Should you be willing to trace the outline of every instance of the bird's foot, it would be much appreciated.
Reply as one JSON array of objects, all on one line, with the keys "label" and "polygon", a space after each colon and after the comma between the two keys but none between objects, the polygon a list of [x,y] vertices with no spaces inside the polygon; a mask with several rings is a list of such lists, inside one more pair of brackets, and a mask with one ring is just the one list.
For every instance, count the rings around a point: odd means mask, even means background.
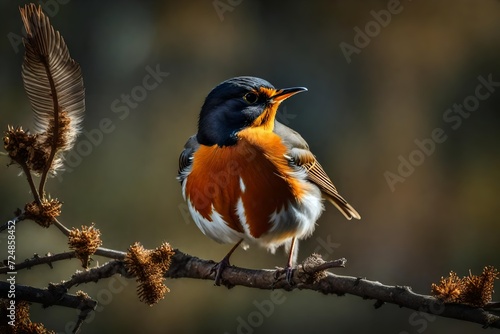
[{"label": "bird's foot", "polygon": [[286,281],[289,285],[294,285],[293,277],[294,271],[297,269],[294,269],[290,266],[288,265],[284,268],[277,268],[276,272],[275,273],[275,281],[273,285],[273,286],[284,277]]},{"label": "bird's foot", "polygon": [[291,266],[287,266],[285,269],[285,276],[286,280],[289,285],[293,285],[294,284],[293,279],[294,270]]},{"label": "bird's foot", "polygon": [[231,249],[225,257],[211,269],[210,274],[210,275],[215,272],[215,285],[220,286],[222,279],[222,273],[226,268],[230,266],[230,262],[229,261],[230,257],[232,254],[236,249],[243,241],[243,239],[240,239]]},{"label": "bird's foot", "polygon": [[216,286],[220,286],[222,279],[222,273],[226,268],[230,266],[230,263],[228,258],[224,257],[221,261],[213,266],[211,270],[210,274],[215,273],[215,278],[214,283]]}]

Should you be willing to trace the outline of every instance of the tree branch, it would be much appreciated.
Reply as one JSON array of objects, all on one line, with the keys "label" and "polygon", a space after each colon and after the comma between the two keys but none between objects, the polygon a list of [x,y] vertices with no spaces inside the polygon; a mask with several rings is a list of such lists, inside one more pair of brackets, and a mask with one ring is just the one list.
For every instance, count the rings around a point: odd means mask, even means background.
[{"label": "tree branch", "polygon": [[133,276],[128,273],[124,265],[124,262],[119,260],[113,260],[102,265],[85,271],[81,271],[77,272],[73,275],[69,281],[66,281],[54,286],[64,289],[65,294],[71,287],[85,283],[92,282],[97,282],[101,279],[110,277],[116,274],[119,274],[127,278],[133,278]]},{"label": "tree branch", "polygon": [[[36,254],[31,258],[24,261],[16,264],[14,270],[9,269],[8,267],[4,267],[0,268],[0,274],[5,274],[12,271],[17,271],[25,269],[31,269],[31,268],[39,265],[48,264],[52,269],[53,267],[52,265],[54,262],[71,259],[76,257],[75,251],[69,251],[64,253],[52,254],[48,254],[42,257]],[[109,249],[105,248],[98,248],[95,254],[101,256],[106,257],[111,259],[122,260],[124,259],[126,253],[119,251]]]},{"label": "tree branch", "polygon": [[[15,284],[15,294],[16,300],[22,300],[41,304],[45,307],[56,305],[77,309],[90,308],[94,309],[97,304],[97,302],[90,299],[86,299],[76,295],[64,294],[58,294],[51,288],[41,289],[25,285]],[[0,281],[0,294],[1,298],[7,298],[7,295],[10,288],[10,283],[6,282]]]},{"label": "tree branch", "polygon": [[16,264],[13,270],[12,270],[7,267],[0,268],[0,274],[5,274],[12,271],[18,271],[24,269],[30,269],[35,266],[43,264],[47,264],[53,269],[52,263],[55,262],[75,258],[76,256],[74,251],[67,252],[61,253],[53,255],[49,253],[45,256],[41,257],[37,254],[36,254],[31,258],[24,261]]},{"label": "tree branch", "polygon": [[72,295],[65,293],[61,293],[51,285],[46,289],[41,289],[23,285],[16,284],[14,285],[15,289],[11,290],[11,283],[0,281],[0,297],[7,299],[9,291],[13,291],[14,291],[16,300],[22,300],[34,303],[38,303],[43,305],[43,307],[47,307],[55,305],[67,307],[81,310],[74,331],[75,334],[79,329],[91,311],[93,311],[97,305],[97,301],[94,300],[83,294]]},{"label": "tree branch", "polygon": [[[445,304],[433,297],[412,292],[410,287],[404,286],[389,286],[378,282],[356,277],[338,275],[321,270],[327,268],[343,266],[345,259],[328,262],[318,260],[318,256],[313,254],[294,270],[291,285],[282,277],[276,277],[281,270],[257,269],[249,269],[230,266],[222,273],[222,284],[229,288],[240,286],[269,290],[274,289],[280,289],[291,291],[296,289],[317,291],[326,294],[344,295],[349,294],[376,301],[374,305],[377,309],[387,303],[434,315],[477,323],[485,327],[500,328],[500,316],[494,313],[498,303],[490,303],[483,309],[460,304]],[[90,270],[76,272],[69,281],[58,284],[50,285],[48,290],[43,290],[20,286],[24,294],[15,295],[17,298],[48,305],[58,305],[76,308],[81,308],[80,304],[76,302],[75,297],[67,294],[68,290],[73,287],[84,283],[93,282],[118,274],[130,278],[123,261],[125,253],[108,249],[100,248],[96,254],[117,259]],[[164,277],[171,278],[188,278],[208,280],[214,280],[212,269],[216,262],[205,260],[175,250],[171,265]],[[16,269],[29,268],[36,265],[58,261],[75,257],[73,251],[44,257],[35,257],[19,265]],[[0,296],[6,296],[9,288],[9,283],[1,282],[0,287]],[[43,291],[38,296],[33,296],[33,291]],[[63,297],[63,299],[54,298],[54,295]],[[0,273],[6,273],[1,268]]]},{"label": "tree branch", "polygon": [[[292,286],[283,279],[276,281],[275,270],[254,270],[230,266],[222,273],[222,283],[229,288],[236,286],[243,286],[251,288],[268,289],[283,289],[289,291],[296,289],[317,291],[326,294],[335,294],[339,295],[350,294],[364,298],[377,300],[375,306],[381,307],[385,302],[414,310],[444,317],[462,320],[480,324],[485,327],[500,328],[500,317],[484,309],[458,304],[444,304],[435,297],[413,293],[410,287],[404,286],[389,286],[382,283],[361,278],[337,275],[328,272],[324,277],[316,281],[309,273],[303,270],[308,264],[308,259],[294,272]],[[177,278],[213,279],[211,272],[214,262],[200,259],[176,250],[172,263],[165,277]]]},{"label": "tree branch", "polygon": [[18,164],[22,165],[21,166],[27,178],[28,183],[30,187],[32,194],[36,202],[40,205],[41,205],[41,199],[40,195],[37,191],[36,187],[33,180],[33,177],[30,170],[26,164],[26,163],[23,162]]}]

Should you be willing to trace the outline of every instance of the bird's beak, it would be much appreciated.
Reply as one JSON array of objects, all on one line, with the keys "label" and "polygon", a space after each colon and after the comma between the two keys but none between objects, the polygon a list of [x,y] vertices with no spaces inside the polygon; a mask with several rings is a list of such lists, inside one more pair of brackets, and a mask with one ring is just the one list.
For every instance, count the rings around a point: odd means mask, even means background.
[{"label": "bird's beak", "polygon": [[307,88],[303,87],[291,87],[293,88],[288,88],[276,90],[275,94],[271,97],[271,101],[274,103],[280,103],[286,99],[298,93],[305,91],[307,91]]}]

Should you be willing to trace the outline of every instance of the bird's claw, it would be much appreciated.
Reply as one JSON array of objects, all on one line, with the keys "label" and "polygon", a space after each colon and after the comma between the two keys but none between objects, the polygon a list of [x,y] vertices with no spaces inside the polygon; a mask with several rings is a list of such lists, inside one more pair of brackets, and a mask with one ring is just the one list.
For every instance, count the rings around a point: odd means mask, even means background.
[{"label": "bird's claw", "polygon": [[294,285],[293,276],[295,269],[294,270],[291,266],[287,266],[284,268],[278,268],[275,273],[275,281],[273,285],[274,288],[274,286],[281,278],[284,274],[286,282],[290,285]]},{"label": "bird's claw", "polygon": [[221,284],[222,278],[222,274],[223,272],[230,264],[228,259],[225,258],[213,266],[210,272],[210,274],[216,273],[215,274],[215,278],[214,283],[216,286],[220,286]]}]

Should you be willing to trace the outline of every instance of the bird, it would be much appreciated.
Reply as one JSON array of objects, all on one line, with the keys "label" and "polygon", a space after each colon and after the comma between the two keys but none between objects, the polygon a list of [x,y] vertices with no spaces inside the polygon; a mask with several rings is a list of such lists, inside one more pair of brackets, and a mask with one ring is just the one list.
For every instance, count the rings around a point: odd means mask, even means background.
[{"label": "bird", "polygon": [[220,285],[224,269],[230,266],[230,257],[240,244],[245,250],[253,242],[273,252],[282,245],[288,253],[288,260],[284,270],[287,281],[292,282],[293,270],[298,254],[298,241],[311,236],[316,226],[316,222],[324,210],[324,199],[333,204],[348,220],[361,218],[358,212],[341,196],[325,171],[311,151],[308,144],[299,133],[276,120],[278,108],[283,101],[298,93],[308,90],[304,87],[277,89],[265,79],[249,76],[239,76],[224,81],[213,88],[204,100],[199,116],[197,133],[188,139],[179,158],[178,180],[181,185],[182,193],[194,222],[203,234],[220,243],[230,243],[234,245],[225,257],[215,265],[211,273],[215,275],[215,284]]}]

